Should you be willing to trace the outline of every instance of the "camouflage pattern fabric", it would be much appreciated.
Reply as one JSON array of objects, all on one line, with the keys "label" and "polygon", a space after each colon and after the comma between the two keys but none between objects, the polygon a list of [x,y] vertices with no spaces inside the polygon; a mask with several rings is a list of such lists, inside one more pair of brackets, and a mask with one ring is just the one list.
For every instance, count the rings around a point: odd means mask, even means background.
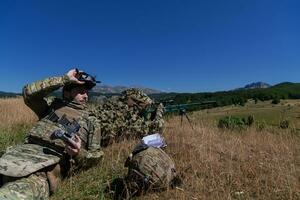
[{"label": "camouflage pattern fabric", "polygon": [[127,161],[126,166],[128,166],[128,174],[126,178],[128,183],[131,188],[142,190],[146,190],[151,189],[153,190],[164,189],[171,185],[172,182],[176,175],[175,165],[173,161],[163,150],[159,148],[150,147],[138,153],[131,158],[130,156]]},{"label": "camouflage pattern fabric", "polygon": [[146,109],[154,103],[152,99],[150,97],[140,90],[135,88],[131,88],[131,89],[124,90],[122,93],[121,100],[122,101],[128,105],[130,107],[136,107],[140,110]]},{"label": "camouflage pattern fabric", "polygon": [[[60,99],[54,98],[49,101],[46,96],[60,87],[70,83],[69,77],[65,75],[60,77],[54,77],[26,85],[23,90],[24,103],[29,106],[38,116],[40,120],[29,132],[24,145],[13,147],[4,154],[0,160],[0,174],[11,176],[6,179],[15,177],[16,180],[5,184],[0,190],[0,199],[48,199],[49,193],[49,187],[48,180],[52,189],[56,189],[62,175],[67,175],[70,168],[70,158],[64,150],[64,145],[60,139],[51,138],[53,131],[64,128],[54,120],[49,120],[53,111],[60,119],[64,114],[69,121],[75,120],[80,124],[80,128],[78,134],[82,141],[82,147],[78,155],[72,158],[75,160],[74,168],[81,167],[89,167],[96,164],[104,154],[100,150],[101,132],[101,128],[97,118],[89,113],[86,106],[78,104],[75,102],[68,102]],[[25,179],[20,177],[31,175]]]},{"label": "camouflage pattern fabric", "polygon": [[29,175],[32,173],[49,166],[55,164],[59,162],[60,158],[54,155],[45,153],[45,148],[41,146],[32,144],[24,144],[8,148],[6,152],[0,159],[0,174],[13,177],[24,177]]},{"label": "camouflage pattern fabric", "polygon": [[63,129],[58,124],[47,119],[53,110],[58,117],[62,117],[65,113],[68,120],[71,121],[75,120],[79,123],[81,127],[78,133],[82,141],[82,148],[79,154],[74,158],[77,164],[81,166],[85,165],[87,163],[93,163],[87,160],[90,160],[100,159],[103,154],[100,150],[101,134],[101,127],[98,119],[89,112],[86,106],[73,102],[66,101],[56,98],[49,100],[50,99],[45,97],[62,86],[70,84],[70,80],[66,74],[65,76],[48,78],[44,80],[29,84],[24,87],[23,92],[24,102],[40,117],[40,121],[29,131],[26,142],[29,143],[33,143],[53,149],[61,154],[65,154],[64,149],[64,143],[59,139],[54,139],[50,137],[55,130]]},{"label": "camouflage pattern fabric", "polygon": [[69,83],[70,83],[70,78],[66,75],[63,76],[47,78],[30,84],[25,85],[23,89],[23,95],[25,103],[41,118],[45,115],[49,108],[49,106],[45,97],[52,92]]},{"label": "camouflage pattern fabric", "polygon": [[159,106],[155,115],[154,119],[145,118],[143,114],[146,109],[153,104],[153,100],[141,91],[137,89],[130,89],[123,91],[122,96],[115,98],[109,98],[106,102],[95,107],[91,111],[95,117],[99,120],[101,126],[101,130],[102,144],[104,145],[108,144],[112,141],[121,138],[136,137],[140,138],[146,135],[151,134],[157,132],[162,132],[163,126],[164,125],[163,114],[164,110],[162,105]]},{"label": "camouflage pattern fabric", "polygon": [[47,179],[45,173],[38,173],[30,176],[26,178],[19,179],[19,180],[7,183],[2,187],[0,189],[0,199],[3,200],[45,200],[49,199],[49,187]]},{"label": "camouflage pattern fabric", "polygon": [[150,129],[152,133],[157,132],[162,133],[164,125],[163,114],[165,111],[164,107],[162,103],[160,103],[156,108],[155,114],[154,118],[149,125],[149,129]]}]

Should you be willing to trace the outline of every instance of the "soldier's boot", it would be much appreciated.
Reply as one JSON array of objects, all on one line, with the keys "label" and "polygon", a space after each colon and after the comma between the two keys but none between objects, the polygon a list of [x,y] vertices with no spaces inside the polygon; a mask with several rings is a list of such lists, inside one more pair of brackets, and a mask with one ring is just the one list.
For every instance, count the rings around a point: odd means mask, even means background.
[{"label": "soldier's boot", "polygon": [[0,188],[0,199],[3,200],[48,200],[49,198],[49,186],[46,174],[44,173],[39,173],[37,174],[33,174],[28,177],[24,178],[11,182],[6,183],[3,187]]}]

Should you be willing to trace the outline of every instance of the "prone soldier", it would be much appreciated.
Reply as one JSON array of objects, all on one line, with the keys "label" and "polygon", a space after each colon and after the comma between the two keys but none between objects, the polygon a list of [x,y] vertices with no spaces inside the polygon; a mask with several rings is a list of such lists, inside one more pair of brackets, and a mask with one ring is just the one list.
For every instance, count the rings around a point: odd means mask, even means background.
[{"label": "prone soldier", "polygon": [[164,108],[162,104],[159,104],[152,113],[147,112],[148,109],[154,105],[154,101],[150,97],[140,90],[135,88],[131,88],[123,91],[121,96],[109,98],[103,103],[93,108],[92,112],[95,117],[100,121],[101,125],[101,132],[102,136],[101,145],[106,146],[110,144],[114,141],[118,141],[124,138],[141,138],[144,136],[155,133],[162,133],[164,125],[163,115],[164,111]]}]

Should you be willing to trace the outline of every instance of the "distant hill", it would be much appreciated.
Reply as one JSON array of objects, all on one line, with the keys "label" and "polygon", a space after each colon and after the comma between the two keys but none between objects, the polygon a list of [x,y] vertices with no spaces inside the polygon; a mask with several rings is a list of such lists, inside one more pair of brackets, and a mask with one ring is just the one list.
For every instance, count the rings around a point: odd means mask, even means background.
[{"label": "distant hill", "polygon": [[0,91],[0,97],[15,97],[20,95],[22,94],[9,92]]},{"label": "distant hill", "polygon": [[297,87],[298,85],[298,83],[287,82],[284,82],[277,84],[271,87],[276,88],[283,88],[281,89],[286,88],[286,89],[292,87]]},{"label": "distant hill", "polygon": [[123,90],[131,88],[138,88],[140,89],[147,94],[153,94],[162,93],[162,91],[157,90],[143,87],[137,86],[130,87],[126,86],[118,86],[100,85],[96,85],[92,90],[92,92],[104,94],[117,94],[122,92]]},{"label": "distant hill", "polygon": [[[160,91],[147,88],[140,88],[144,91],[157,101],[164,101],[173,100],[174,104],[195,103],[206,101],[216,101],[216,106],[223,106],[235,104],[236,105],[244,105],[247,100],[251,99],[263,101],[275,99],[300,99],[300,83],[283,82],[266,88],[266,84],[263,84],[259,81],[258,84],[249,84],[248,88],[253,88],[251,89],[245,89],[226,91],[213,92],[191,93],[163,93]],[[117,86],[113,87],[111,86],[102,85],[96,86],[89,96],[97,98],[104,95],[108,97],[114,94],[118,94],[125,89],[130,88],[130,87],[121,86]],[[0,97],[15,97],[21,94],[16,93],[5,92],[0,92]],[[53,94],[61,95],[59,90]],[[255,88],[257,86],[260,88]]]},{"label": "distant hill", "polygon": [[254,89],[263,88],[267,88],[271,87],[271,85],[267,83],[261,82],[253,82],[255,83],[248,84],[243,88],[246,89]]}]

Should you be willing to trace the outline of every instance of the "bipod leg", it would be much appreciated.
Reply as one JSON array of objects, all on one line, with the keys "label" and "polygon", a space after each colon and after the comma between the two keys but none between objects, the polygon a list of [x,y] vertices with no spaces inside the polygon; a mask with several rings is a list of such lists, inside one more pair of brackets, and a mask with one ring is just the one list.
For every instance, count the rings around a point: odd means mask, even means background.
[{"label": "bipod leg", "polygon": [[180,114],[181,118],[181,126],[182,128],[183,118],[183,114]]},{"label": "bipod leg", "polygon": [[192,129],[193,131],[194,129],[190,120],[187,114],[185,112],[184,114],[188,121]]}]

